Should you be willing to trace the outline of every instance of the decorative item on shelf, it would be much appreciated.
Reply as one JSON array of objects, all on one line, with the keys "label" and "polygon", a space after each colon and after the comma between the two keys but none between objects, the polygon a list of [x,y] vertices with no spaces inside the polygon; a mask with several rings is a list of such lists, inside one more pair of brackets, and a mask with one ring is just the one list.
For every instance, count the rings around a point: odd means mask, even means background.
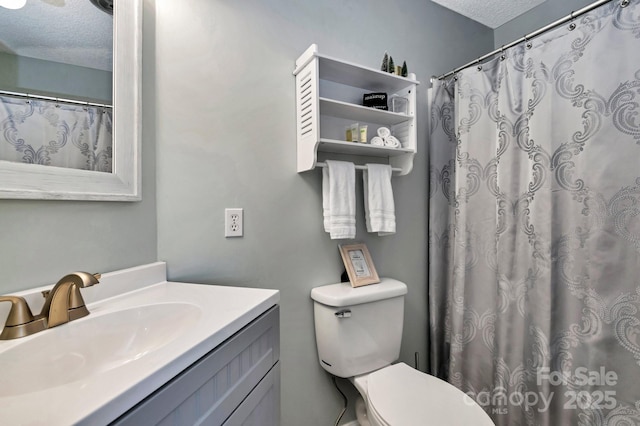
[{"label": "decorative item on shelf", "polygon": [[381,71],[386,72],[388,72],[388,64],[389,60],[388,53],[385,51],[381,67]]},{"label": "decorative item on shelf", "polygon": [[345,140],[348,142],[359,142],[359,123],[353,123],[346,127],[346,136]]},{"label": "decorative item on shelf", "polygon": [[383,58],[381,67],[381,71],[390,73],[399,76],[408,77],[408,71],[406,61],[403,61],[402,66],[397,66],[395,65],[392,57],[386,51]]},{"label": "decorative item on shelf", "polygon": [[357,287],[372,284],[379,283],[380,281],[371,257],[366,245],[362,243],[357,244],[339,245],[339,250],[347,272],[352,287]]},{"label": "decorative item on shelf", "polygon": [[396,113],[407,114],[408,114],[408,100],[407,98],[396,95],[392,95],[391,98],[391,111]]},{"label": "decorative item on shelf", "polygon": [[368,93],[363,95],[363,106],[383,110],[388,110],[387,97],[387,93],[377,92],[373,93]]}]

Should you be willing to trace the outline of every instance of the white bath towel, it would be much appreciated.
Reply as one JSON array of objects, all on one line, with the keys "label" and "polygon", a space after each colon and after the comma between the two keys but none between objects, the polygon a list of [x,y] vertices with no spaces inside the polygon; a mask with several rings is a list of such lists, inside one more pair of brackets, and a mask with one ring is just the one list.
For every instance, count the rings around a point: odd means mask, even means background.
[{"label": "white bath towel", "polygon": [[355,215],[356,211],[355,202],[355,167],[353,163],[340,161],[328,160],[326,162],[327,166],[323,169],[323,204],[324,226],[325,231],[330,234],[331,239],[351,239],[355,238],[356,232],[356,225]]},{"label": "white bath towel", "polygon": [[395,208],[391,182],[392,169],[390,165],[380,164],[367,164],[366,168],[363,172],[363,180],[365,211],[366,224],[368,232],[377,232],[379,236],[394,234],[396,230]]}]

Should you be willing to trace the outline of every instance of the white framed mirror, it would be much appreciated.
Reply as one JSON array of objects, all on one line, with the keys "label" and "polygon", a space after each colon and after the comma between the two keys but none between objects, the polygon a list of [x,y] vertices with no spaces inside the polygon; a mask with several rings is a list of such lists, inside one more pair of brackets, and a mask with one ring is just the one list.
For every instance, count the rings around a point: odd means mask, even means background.
[{"label": "white framed mirror", "polygon": [[136,201],[141,199],[141,140],[141,57],[142,35],[142,0],[126,0],[114,2],[113,29],[113,161],[111,173],[6,161],[0,160],[0,199],[81,200],[110,201]]}]

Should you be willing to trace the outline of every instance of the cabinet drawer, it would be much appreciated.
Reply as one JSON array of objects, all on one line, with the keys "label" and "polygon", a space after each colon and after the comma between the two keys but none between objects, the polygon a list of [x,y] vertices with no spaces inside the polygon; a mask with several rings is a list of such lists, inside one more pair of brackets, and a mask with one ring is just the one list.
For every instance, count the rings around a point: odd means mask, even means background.
[{"label": "cabinet drawer", "polygon": [[111,424],[121,426],[172,425],[186,426],[194,424],[221,425],[245,399],[277,362],[279,358],[279,307],[274,306],[233,336],[192,365],[117,420]]},{"label": "cabinet drawer", "polygon": [[222,426],[280,426],[280,363],[278,362],[226,421]]}]

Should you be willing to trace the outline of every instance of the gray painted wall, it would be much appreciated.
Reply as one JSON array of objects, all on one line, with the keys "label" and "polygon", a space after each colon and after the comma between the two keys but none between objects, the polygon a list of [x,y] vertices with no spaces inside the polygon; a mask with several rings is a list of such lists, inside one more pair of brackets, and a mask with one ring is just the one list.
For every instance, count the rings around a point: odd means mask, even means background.
[{"label": "gray painted wall", "polygon": [[594,2],[594,0],[548,0],[518,17],[495,29],[494,33],[495,43],[495,48],[498,48],[539,29],[561,18]]},{"label": "gray painted wall", "polygon": [[[338,282],[343,268],[336,244],[322,230],[320,171],[296,174],[294,61],[311,43],[317,43],[322,53],[377,68],[386,49],[400,65],[404,59],[422,83],[418,91],[419,145],[413,173],[393,180],[398,226],[397,235],[381,238],[365,234],[360,176],[358,172],[358,239],[367,243],[380,275],[404,280],[409,286],[401,360],[413,365],[413,352],[419,352],[424,369],[427,349],[427,156],[427,121],[426,96],[430,76],[444,72],[493,48],[493,31],[426,0],[327,0],[323,1],[261,0],[230,1],[192,0],[187,6],[178,2],[156,0],[155,37],[145,38],[145,50],[155,49],[154,63],[145,67],[146,75],[155,75],[155,104],[147,103],[144,109],[154,109],[156,123],[145,122],[144,130],[156,133],[157,153],[158,257],[168,263],[170,280],[280,289],[281,293],[282,425],[333,425],[342,401],[317,361],[310,294],[312,287]],[[245,237],[238,239],[223,238],[224,207],[244,207]]]},{"label": "gray painted wall", "polygon": [[[295,58],[312,43],[319,43],[321,52],[377,68],[385,49],[398,61],[404,60],[422,83],[418,91],[419,151],[412,174],[394,179],[399,232],[395,236],[381,238],[365,235],[361,200],[358,206],[358,239],[368,244],[380,274],[403,280],[409,285],[401,359],[412,365],[414,352],[420,352],[423,370],[426,363],[427,291],[426,284],[427,152],[426,94],[429,76],[443,73],[492,49],[494,38],[492,31],[428,1],[418,0],[332,0],[302,3],[284,0],[231,2],[194,0],[187,6],[164,0],[157,0],[155,7],[145,0],[143,66],[143,201],[139,203],[114,203],[0,200],[0,294],[50,283],[71,270],[110,271],[163,259],[169,262],[170,279],[280,289],[282,300],[283,425],[332,425],[342,402],[316,359],[310,289],[316,286],[338,281],[342,267],[336,244],[322,230],[320,172],[295,173],[295,116],[293,66]],[[497,47],[576,9],[587,2],[550,1],[495,31]],[[228,240],[223,237],[223,208],[245,207],[245,238]]]},{"label": "gray painted wall", "polygon": [[11,91],[33,93],[103,103],[111,103],[112,95],[112,72],[26,57],[0,52],[0,89]]},{"label": "gray painted wall", "polygon": [[[142,185],[143,201],[134,203],[116,202],[42,201],[22,200],[0,200],[0,295],[39,286],[53,284],[62,276],[75,270],[84,270],[94,272],[106,272],[157,261],[157,249],[155,185],[155,141],[154,129],[155,117],[153,108],[143,108]],[[143,84],[143,104],[153,105],[154,76],[145,72]],[[153,39],[153,10],[145,4],[145,39]],[[143,51],[143,63],[153,63],[153,48]]]}]

